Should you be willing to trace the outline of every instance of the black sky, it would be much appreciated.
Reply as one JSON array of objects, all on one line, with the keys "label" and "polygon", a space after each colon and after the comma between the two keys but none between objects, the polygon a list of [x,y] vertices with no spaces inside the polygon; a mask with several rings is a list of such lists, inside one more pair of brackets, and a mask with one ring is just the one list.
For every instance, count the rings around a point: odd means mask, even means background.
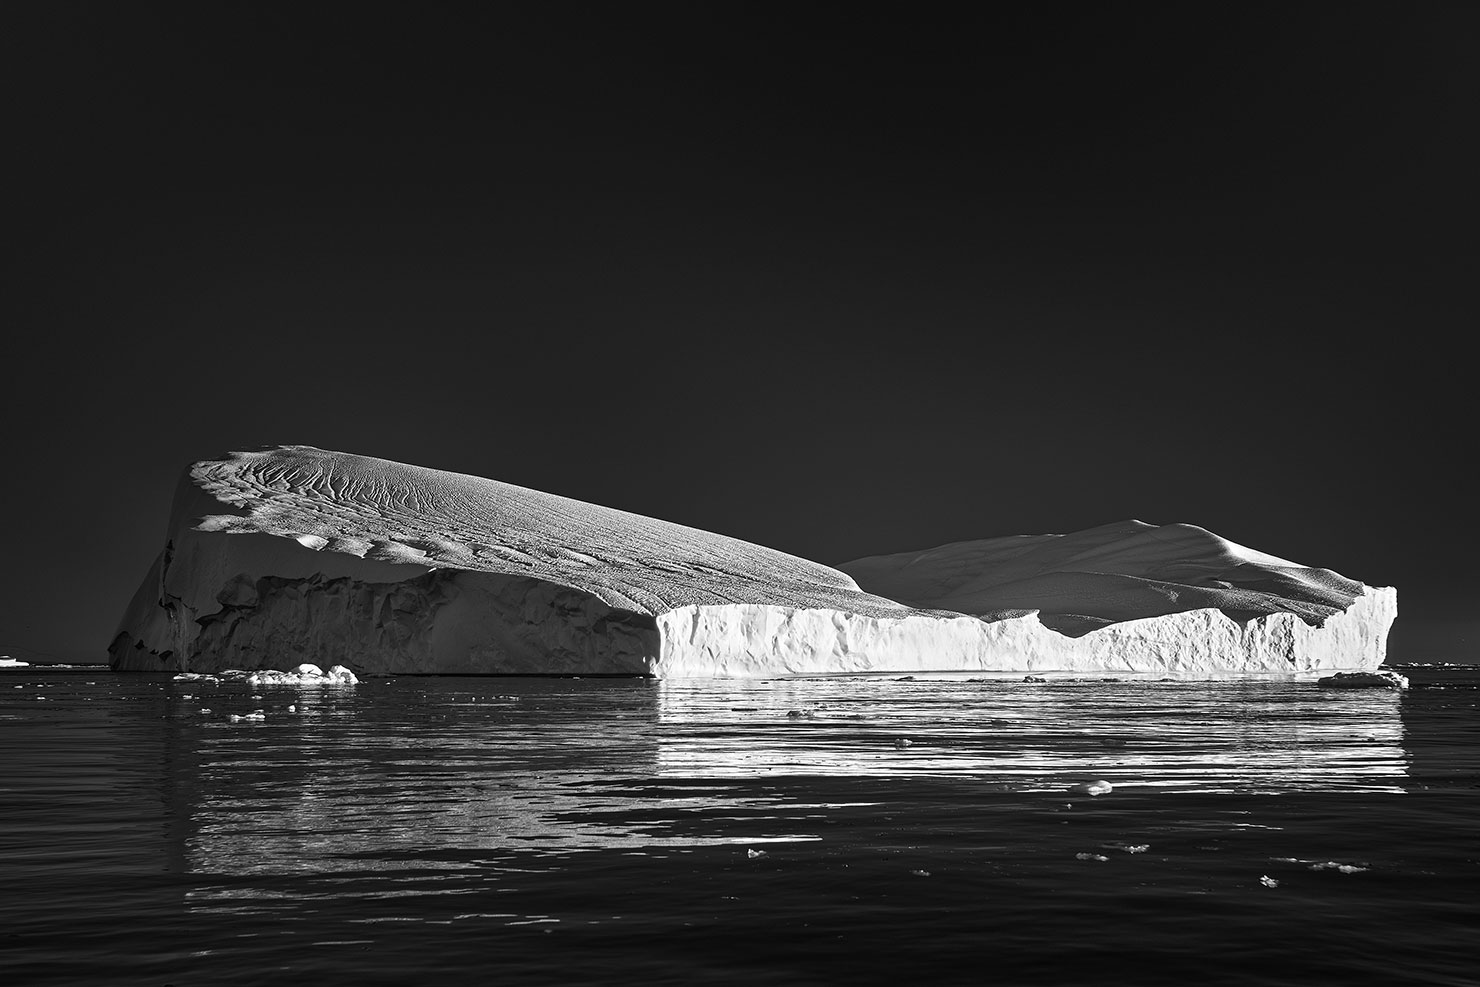
[{"label": "black sky", "polygon": [[9,531],[0,645],[100,661],[125,603],[163,539],[171,491],[185,464],[232,450],[298,442],[481,475],[735,535],[825,562],[1000,534],[1073,530],[1126,517],[1195,523],[1262,550],[1401,591],[1395,648],[1448,649],[1475,612],[1471,339],[1475,325],[1480,20],[1471,4],[1139,4],[1092,11],[1042,4],[1026,10],[765,5],[182,5],[36,3],[6,7],[7,310],[5,507]]}]

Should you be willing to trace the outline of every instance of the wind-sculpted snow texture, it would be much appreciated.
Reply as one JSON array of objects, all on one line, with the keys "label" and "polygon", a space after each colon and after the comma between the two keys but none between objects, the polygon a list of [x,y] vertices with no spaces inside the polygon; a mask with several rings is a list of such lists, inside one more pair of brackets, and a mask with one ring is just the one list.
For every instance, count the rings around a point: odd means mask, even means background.
[{"label": "wind-sculpted snow texture", "polygon": [[1073,535],[966,542],[922,553],[861,559],[841,571],[738,539],[482,478],[302,446],[290,446],[196,463],[186,473],[176,498],[167,543],[125,615],[110,650],[114,668],[194,672],[341,664],[363,673],[643,674],[667,677],[914,672],[1106,671],[1195,675],[1361,670],[1380,664],[1396,594],[1244,549],[1197,528],[1128,522]]},{"label": "wind-sculpted snow texture", "polygon": [[1130,520],[1063,535],[1024,535],[955,543],[931,550],[859,559],[839,566],[869,590],[918,607],[964,612],[990,619],[1036,609],[1045,625],[1075,637],[1112,623],[1215,607],[1239,621],[1286,611],[1315,626],[1344,611],[1364,592],[1363,584],[1326,569],[1307,567],[1235,544],[1200,527],[1184,524],[1157,526]]}]

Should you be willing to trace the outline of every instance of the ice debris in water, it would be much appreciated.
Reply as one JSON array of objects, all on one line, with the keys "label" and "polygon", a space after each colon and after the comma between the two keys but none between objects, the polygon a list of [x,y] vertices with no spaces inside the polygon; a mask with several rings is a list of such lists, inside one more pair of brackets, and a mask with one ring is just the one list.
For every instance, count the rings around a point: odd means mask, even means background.
[{"label": "ice debris in water", "polygon": [[1368,867],[1345,864],[1332,861],[1309,864],[1308,869],[1313,871],[1328,870],[1336,870],[1341,873],[1345,874],[1349,874],[1367,871]]},{"label": "ice debris in water", "polygon": [[1110,859],[1106,856],[1094,853],[1082,852],[1075,855],[1077,860],[1106,862]]},{"label": "ice debris in water", "polygon": [[1279,887],[1279,881],[1267,875],[1262,875],[1259,880],[1261,885],[1271,888]]},{"label": "ice debris in water", "polygon": [[1409,680],[1403,675],[1387,670],[1380,670],[1373,672],[1343,672],[1318,679],[1317,684],[1318,688],[1346,689],[1377,688],[1401,690],[1409,688]]},{"label": "ice debris in water", "polygon": [[1334,861],[1319,861],[1290,857],[1273,858],[1276,862],[1307,865],[1307,869],[1312,871],[1335,870],[1341,873],[1348,874],[1364,872],[1371,868],[1364,864],[1345,864]]},{"label": "ice debris in water", "polygon": [[247,714],[230,714],[228,718],[230,722],[258,722],[265,721],[266,717],[264,711],[259,709]]},{"label": "ice debris in water", "polygon": [[1113,790],[1113,786],[1108,782],[1102,779],[1095,780],[1073,785],[1066,790],[1070,793],[1096,796],[1109,793]]},{"label": "ice debris in water", "polygon": [[304,686],[325,685],[329,686],[350,685],[358,684],[359,680],[350,669],[342,665],[335,665],[326,673],[317,665],[306,663],[299,665],[291,671],[283,671],[264,669],[250,673],[245,679],[248,684],[254,686],[289,685]]}]

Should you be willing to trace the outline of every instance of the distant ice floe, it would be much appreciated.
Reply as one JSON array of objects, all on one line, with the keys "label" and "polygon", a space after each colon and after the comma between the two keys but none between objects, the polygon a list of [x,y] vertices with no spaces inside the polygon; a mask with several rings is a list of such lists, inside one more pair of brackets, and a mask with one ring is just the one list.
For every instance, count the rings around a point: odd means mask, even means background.
[{"label": "distant ice floe", "polygon": [[31,663],[7,657],[0,657],[0,668],[27,667]]},{"label": "distant ice floe", "polygon": [[1376,688],[1401,690],[1409,688],[1409,678],[1385,669],[1372,672],[1351,672],[1339,673],[1318,679],[1317,686],[1321,688],[1340,689],[1353,689]]}]

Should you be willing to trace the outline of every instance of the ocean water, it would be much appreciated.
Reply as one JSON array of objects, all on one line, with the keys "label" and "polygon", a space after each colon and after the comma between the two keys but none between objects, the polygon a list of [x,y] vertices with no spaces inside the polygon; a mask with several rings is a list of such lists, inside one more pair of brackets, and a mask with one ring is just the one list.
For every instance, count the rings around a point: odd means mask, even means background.
[{"label": "ocean water", "polygon": [[[1395,667],[1413,680],[1407,692],[1319,690],[1312,682],[967,681],[959,678],[666,682],[620,679],[406,677],[365,680],[353,688],[272,687],[80,669],[0,670],[0,982],[6,985],[509,984],[1335,984],[1480,985],[1480,666],[1433,663]],[[1113,786],[1099,796],[1068,790],[1093,779]]]}]

